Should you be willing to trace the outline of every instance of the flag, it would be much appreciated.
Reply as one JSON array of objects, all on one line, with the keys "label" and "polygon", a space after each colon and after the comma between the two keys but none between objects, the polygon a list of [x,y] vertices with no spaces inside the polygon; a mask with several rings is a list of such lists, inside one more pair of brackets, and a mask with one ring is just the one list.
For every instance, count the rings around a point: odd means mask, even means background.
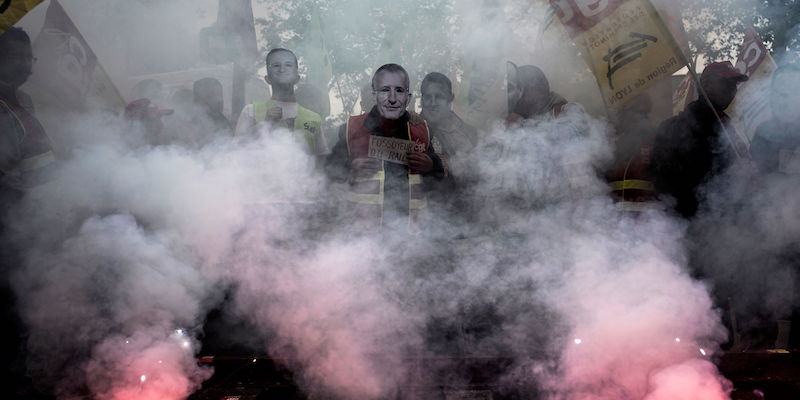
[{"label": "flag", "polygon": [[231,100],[231,118],[235,121],[243,108],[246,100],[247,84],[248,77],[253,75],[259,54],[255,32],[255,25],[251,0],[219,0],[217,18],[214,24],[201,30],[199,34],[200,44],[204,59],[215,64],[224,64],[233,62],[233,72]]},{"label": "flag", "polygon": [[[311,16],[310,24],[304,36],[304,40],[301,48],[303,52],[301,55],[305,63],[307,70],[307,82],[314,87],[318,89],[325,95],[329,95],[329,85],[333,75],[332,66],[325,40],[324,28],[319,11],[315,9]],[[330,102],[329,98],[324,98],[320,104],[323,105],[325,117],[330,114]]]},{"label": "flag", "polygon": [[33,44],[33,52],[38,58],[26,90],[30,92],[38,104],[44,103],[45,108],[66,111],[84,111],[90,104],[117,110],[124,109],[125,103],[114,85],[99,63],[95,54],[57,0],[53,0],[48,7],[43,27]]},{"label": "flag", "polygon": [[0,0],[0,36],[10,28],[14,26],[20,19],[37,5],[43,1],[41,0]]},{"label": "flag", "polygon": [[507,62],[503,56],[494,57],[486,53],[478,54],[473,53],[465,63],[465,70],[461,80],[453,106],[455,110],[467,123],[480,130],[490,129],[491,121],[504,120],[508,113],[508,98],[506,86]]},{"label": "flag", "polygon": [[736,69],[749,77],[748,81],[741,84],[733,102],[726,111],[729,115],[739,137],[744,144],[749,147],[750,142],[755,134],[756,128],[762,123],[772,118],[772,114],[770,106],[770,96],[771,76],[777,66],[763,42],[751,25],[746,31],[742,47],[736,62]]},{"label": "flag", "polygon": [[617,109],[647,90],[662,78],[668,77],[685,65],[685,57],[656,10],[648,0],[606,0],[588,1],[566,0],[550,0],[561,23],[580,50],[596,79],[606,106],[611,109]]},{"label": "flag", "polygon": [[688,103],[694,99],[696,95],[695,92],[694,81],[691,75],[687,74],[682,80],[679,86],[672,97],[672,102],[673,106],[672,111],[673,115],[677,115],[685,108]]},{"label": "flag", "polygon": [[236,62],[252,70],[258,57],[258,49],[255,31],[255,24],[251,0],[219,0],[217,18],[214,24],[201,30],[200,35],[201,45],[205,58],[212,63],[219,64],[231,62]]}]

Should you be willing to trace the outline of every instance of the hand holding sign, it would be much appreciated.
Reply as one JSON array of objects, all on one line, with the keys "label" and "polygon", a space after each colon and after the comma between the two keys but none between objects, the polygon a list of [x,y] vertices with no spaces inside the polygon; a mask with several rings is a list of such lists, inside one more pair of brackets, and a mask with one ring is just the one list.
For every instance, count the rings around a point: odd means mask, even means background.
[{"label": "hand holding sign", "polygon": [[411,170],[415,172],[424,173],[430,172],[433,168],[433,161],[426,153],[410,151],[406,156],[408,161],[408,165]]}]

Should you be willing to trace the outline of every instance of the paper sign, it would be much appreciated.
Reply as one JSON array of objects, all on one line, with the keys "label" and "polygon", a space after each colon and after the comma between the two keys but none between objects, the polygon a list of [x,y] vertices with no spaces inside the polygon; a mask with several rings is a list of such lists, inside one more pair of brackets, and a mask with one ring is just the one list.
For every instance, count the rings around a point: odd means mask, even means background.
[{"label": "paper sign", "polygon": [[369,157],[378,159],[399,164],[408,165],[408,162],[406,157],[407,153],[413,149],[413,145],[412,141],[393,138],[376,136],[370,136],[368,155]]}]

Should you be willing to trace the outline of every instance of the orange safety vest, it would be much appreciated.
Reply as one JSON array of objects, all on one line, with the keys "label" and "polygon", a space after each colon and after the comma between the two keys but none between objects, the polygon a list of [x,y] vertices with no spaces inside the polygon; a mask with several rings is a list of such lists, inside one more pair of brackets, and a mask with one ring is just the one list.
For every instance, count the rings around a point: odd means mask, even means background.
[{"label": "orange safety vest", "polygon": [[[378,225],[382,224],[383,214],[385,172],[383,160],[381,164],[381,169],[371,176],[366,178],[357,179],[351,182],[347,198],[355,207],[357,218],[367,221],[376,221]],[[369,147],[369,139],[372,134],[364,124],[369,113],[356,116],[352,116],[348,119],[346,129],[346,136],[348,152],[351,160],[362,157],[368,157]],[[419,214],[427,205],[427,200],[423,185],[422,175],[418,173],[412,173],[410,169],[408,173],[409,199],[409,232],[418,231]],[[406,122],[408,139],[420,148],[424,147],[424,151],[427,151],[430,144],[430,136],[426,121],[422,120],[418,123]]]}]

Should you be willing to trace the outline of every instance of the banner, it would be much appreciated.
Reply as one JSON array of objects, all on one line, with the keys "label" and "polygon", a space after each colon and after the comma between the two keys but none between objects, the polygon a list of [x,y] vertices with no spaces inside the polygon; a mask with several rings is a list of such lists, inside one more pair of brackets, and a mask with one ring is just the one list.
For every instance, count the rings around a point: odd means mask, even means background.
[{"label": "banner", "polygon": [[617,109],[649,88],[662,78],[668,77],[685,65],[684,58],[679,47],[655,9],[647,0],[550,0],[550,4],[571,38],[580,49],[587,63],[593,72],[600,88],[606,106],[611,109]]},{"label": "banner", "polygon": [[770,90],[772,73],[777,67],[760,37],[751,26],[746,31],[743,44],[736,63],[736,69],[749,77],[748,81],[742,83],[733,102],[726,111],[729,115],[738,135],[748,148],[757,128],[762,123],[772,118],[772,114],[770,106]]},{"label": "banner", "polygon": [[20,19],[37,5],[43,1],[41,0],[0,0],[0,36],[10,28],[14,26]]},{"label": "banner", "polygon": [[53,0],[48,7],[43,27],[33,44],[33,50],[38,59],[26,90],[30,92],[37,104],[42,104],[48,108],[66,111],[84,111],[90,101],[100,107],[120,110],[125,107],[125,103],[113,83],[99,64],[96,56],[57,0]]},{"label": "banner", "polygon": [[453,104],[454,110],[465,122],[479,130],[484,131],[489,129],[493,121],[504,121],[508,113],[507,76],[508,67],[505,57],[482,53],[473,53],[472,57],[467,60],[463,77],[456,91],[456,97]]}]

